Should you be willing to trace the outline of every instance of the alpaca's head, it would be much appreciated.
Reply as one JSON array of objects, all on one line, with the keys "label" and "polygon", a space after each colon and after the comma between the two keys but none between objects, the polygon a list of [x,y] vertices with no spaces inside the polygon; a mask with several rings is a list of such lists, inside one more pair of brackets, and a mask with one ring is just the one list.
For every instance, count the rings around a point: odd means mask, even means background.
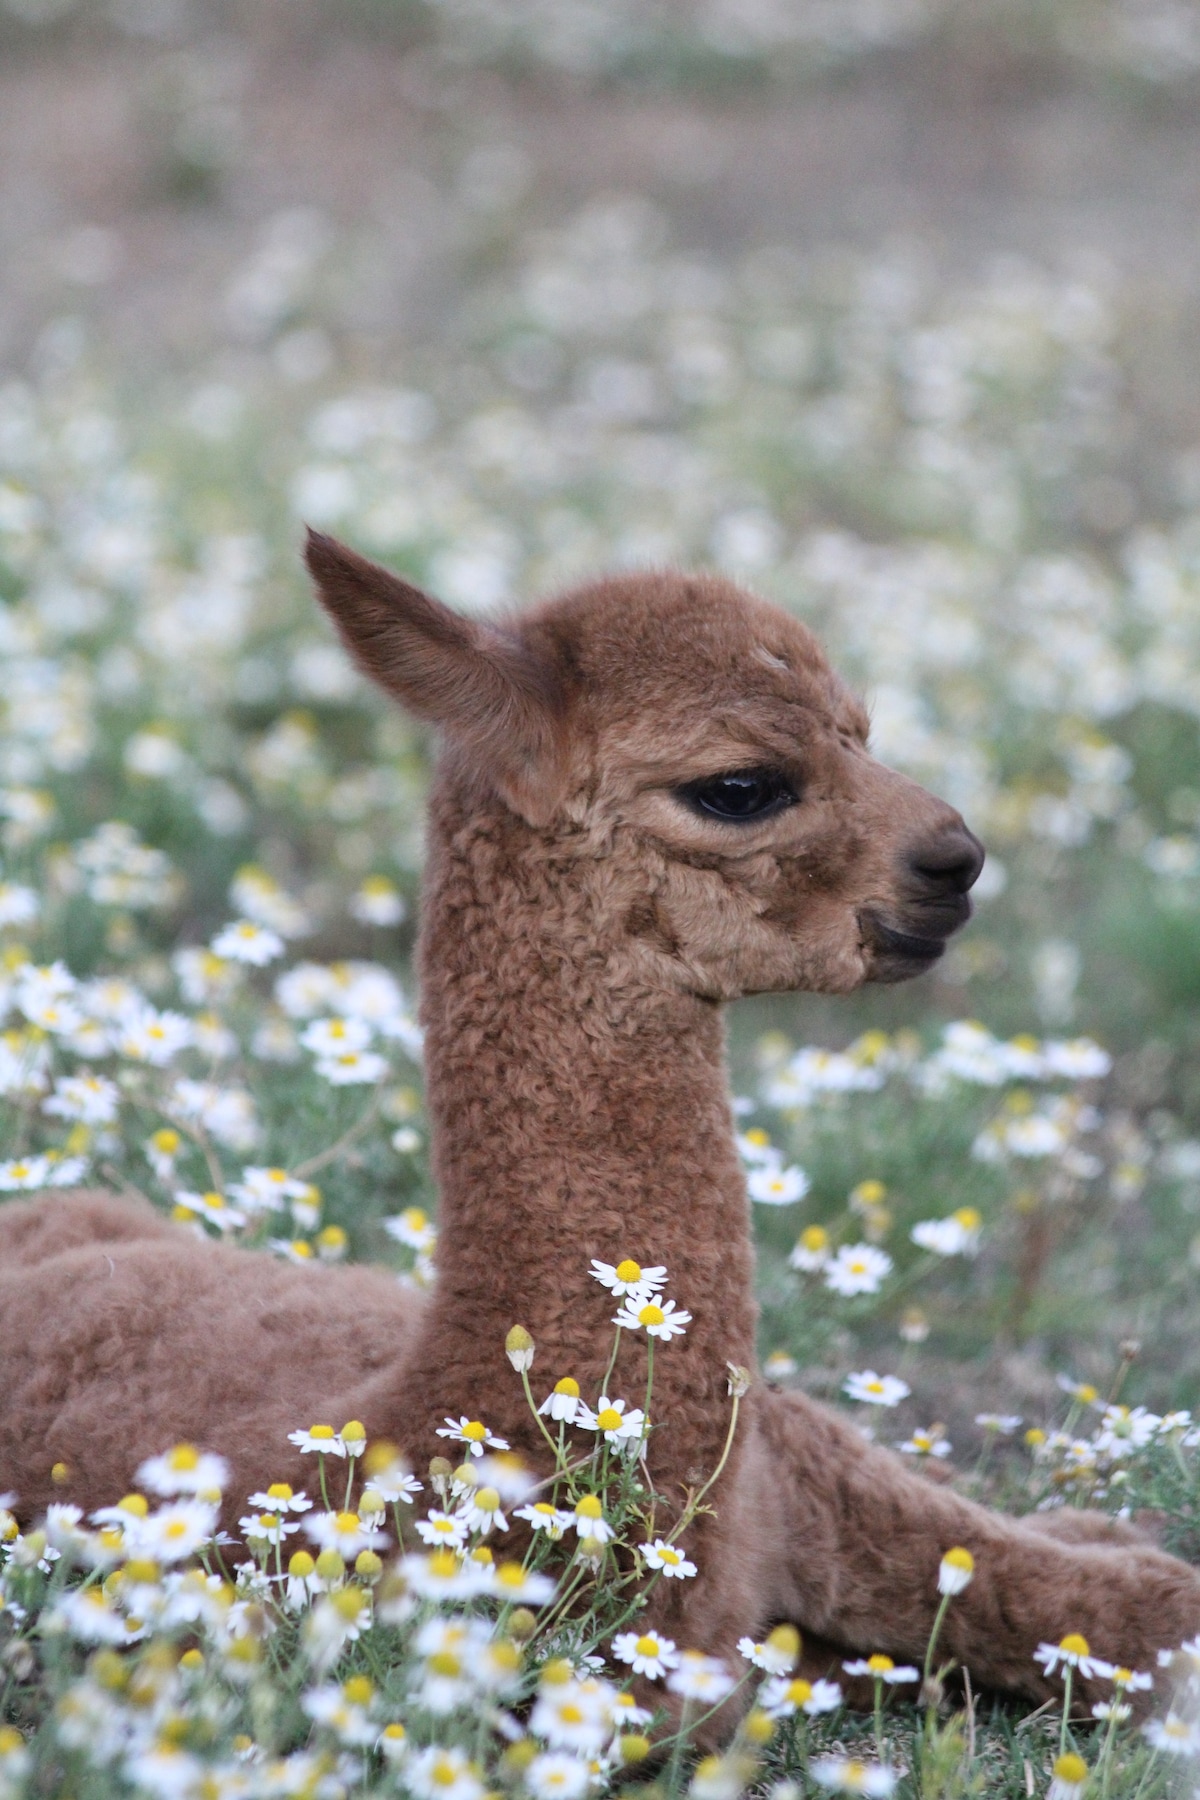
[{"label": "alpaca's head", "polygon": [[609,951],[626,950],[648,980],[716,998],[769,990],[848,991],[866,981],[898,981],[928,969],[970,912],[968,893],[982,866],[983,850],[954,809],[870,756],[866,712],[835,675],[810,631],[787,614],[718,576],[638,572],[591,584],[500,624],[469,621],[330,539],[312,534],[306,557],[323,601],[358,665],[414,712],[438,726],[465,781],[495,794],[544,846],[556,840],[592,887]]}]

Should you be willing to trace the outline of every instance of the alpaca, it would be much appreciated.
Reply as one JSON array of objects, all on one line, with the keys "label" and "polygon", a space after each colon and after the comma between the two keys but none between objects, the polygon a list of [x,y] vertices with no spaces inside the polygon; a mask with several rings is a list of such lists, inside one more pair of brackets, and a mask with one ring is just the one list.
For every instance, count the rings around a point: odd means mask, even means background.
[{"label": "alpaca", "polygon": [[[867,718],[800,623],[717,576],[640,573],[588,585],[498,626],[469,621],[327,537],[310,535],[307,559],[321,598],[357,664],[442,736],[432,800],[420,954],[428,1097],[442,1225],[436,1290],[424,1301],[370,1268],[307,1271],[194,1238],[144,1208],[103,1194],[49,1196],[0,1206],[0,1488],[15,1488],[28,1515],[58,1497],[93,1506],[124,1492],[139,1461],[183,1437],[223,1453],[233,1466],[232,1506],[267,1479],[304,1485],[312,1473],[286,1436],[295,1425],[355,1418],[420,1461],[446,1448],[435,1432],[448,1415],[482,1419],[539,1465],[540,1442],[502,1349],[510,1325],[529,1328],[545,1388],[567,1374],[594,1400],[611,1340],[612,1297],[589,1274],[590,1259],[662,1264],[694,1323],[657,1357],[650,1473],[669,1507],[716,1468],[728,1424],[727,1365],[755,1366],[755,1322],[748,1206],[727,1097],[720,1001],[776,989],[838,993],[927,971],[967,914],[983,851],[954,810],[869,755]],[[753,1380],[726,1468],[686,1539],[699,1579],[662,1584],[653,1618],[678,1639],[733,1659],[737,1640],[790,1620],[804,1633],[812,1673],[853,1652],[921,1659],[936,1606],[938,1561],[952,1544],[972,1550],[976,1578],[950,1610],[941,1642],[980,1685],[1044,1700],[1052,1691],[1031,1658],[1038,1643],[1082,1631],[1098,1655],[1139,1668],[1200,1629],[1200,1576],[1122,1527],[1080,1513],[1016,1522],[928,1481],[832,1410]],[[613,1385],[636,1397],[646,1381],[645,1342],[626,1333]],[[69,1481],[52,1490],[48,1469],[61,1459]]]}]

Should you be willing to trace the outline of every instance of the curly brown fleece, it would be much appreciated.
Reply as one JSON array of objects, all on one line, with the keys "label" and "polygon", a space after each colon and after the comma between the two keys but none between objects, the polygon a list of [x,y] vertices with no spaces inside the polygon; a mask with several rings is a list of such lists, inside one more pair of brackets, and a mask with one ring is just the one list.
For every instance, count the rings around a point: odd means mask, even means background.
[{"label": "curly brown fleece", "polygon": [[[650,1470],[670,1505],[716,1467],[728,1422],[727,1363],[754,1368],[755,1311],[747,1196],[732,1136],[719,1001],[772,988],[840,992],[921,972],[964,918],[983,854],[954,811],[868,755],[866,719],[800,624],[717,577],[639,574],[588,586],[499,627],[468,622],[328,538],[312,537],[307,557],[323,600],[357,662],[443,735],[431,813],[420,957],[441,1233],[436,1291],[424,1305],[374,1269],[300,1270],[193,1238],[138,1205],[103,1195],[51,1196],[0,1207],[0,1480],[31,1514],[56,1496],[95,1506],[124,1492],[139,1460],[184,1437],[224,1453],[233,1463],[232,1518],[250,1488],[311,1473],[286,1438],[295,1425],[357,1418],[422,1464],[446,1415],[480,1417],[538,1462],[539,1442],[501,1347],[515,1321],[532,1331],[542,1384],[571,1374],[594,1402],[611,1338],[612,1299],[589,1274],[590,1259],[663,1263],[693,1325],[657,1356]],[[788,1618],[807,1635],[811,1669],[852,1651],[920,1658],[936,1606],[938,1561],[953,1543],[975,1553],[977,1577],[949,1613],[943,1643],[979,1684],[1046,1698],[1033,1649],[1080,1630],[1098,1655],[1139,1667],[1200,1629],[1200,1577],[1128,1532],[1082,1515],[1019,1523],[964,1501],[873,1446],[835,1412],[753,1383],[728,1466],[688,1539],[700,1578],[666,1585],[656,1618],[681,1641],[732,1656],[738,1638]],[[693,783],[744,770],[766,770],[796,798],[736,823],[704,810]],[[614,1386],[632,1396],[645,1384],[645,1343],[625,1334]],[[49,1467],[63,1460],[69,1485],[51,1489]]]}]

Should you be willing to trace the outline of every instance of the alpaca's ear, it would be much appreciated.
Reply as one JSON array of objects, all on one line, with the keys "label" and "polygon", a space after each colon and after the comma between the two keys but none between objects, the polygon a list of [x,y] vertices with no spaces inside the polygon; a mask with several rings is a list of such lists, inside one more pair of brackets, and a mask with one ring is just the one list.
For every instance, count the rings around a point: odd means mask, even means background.
[{"label": "alpaca's ear", "polygon": [[468,619],[334,539],[309,530],[305,558],[323,604],[357,666],[415,714],[439,727],[477,762],[510,805],[535,825],[546,824],[562,796],[565,772],[561,751],[563,699],[553,673],[518,638],[483,622]]}]

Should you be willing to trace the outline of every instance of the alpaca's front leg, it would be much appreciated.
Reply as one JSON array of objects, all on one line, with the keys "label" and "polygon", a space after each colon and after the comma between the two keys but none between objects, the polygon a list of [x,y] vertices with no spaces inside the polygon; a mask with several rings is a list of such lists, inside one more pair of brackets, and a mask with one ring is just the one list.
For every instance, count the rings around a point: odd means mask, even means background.
[{"label": "alpaca's front leg", "polygon": [[[1102,1546],[1069,1542],[981,1507],[911,1471],[898,1457],[867,1444],[849,1422],[801,1395],[762,1392],[756,1396],[758,1424],[787,1495],[786,1522],[778,1548],[781,1604],[777,1612],[855,1654],[878,1651],[921,1664],[938,1604],[937,1571],[945,1550],[961,1544],[975,1556],[975,1576],[967,1590],[951,1602],[939,1642],[939,1660],[950,1657],[967,1666],[977,1685],[1044,1698],[1062,1692],[1060,1679],[1048,1684],[1033,1657],[1038,1645],[1078,1632],[1102,1660],[1150,1670],[1160,1648],[1173,1647],[1200,1631],[1200,1575],[1182,1562],[1139,1542]],[[1088,1684],[1076,1682],[1075,1693],[1086,1698]]]}]

